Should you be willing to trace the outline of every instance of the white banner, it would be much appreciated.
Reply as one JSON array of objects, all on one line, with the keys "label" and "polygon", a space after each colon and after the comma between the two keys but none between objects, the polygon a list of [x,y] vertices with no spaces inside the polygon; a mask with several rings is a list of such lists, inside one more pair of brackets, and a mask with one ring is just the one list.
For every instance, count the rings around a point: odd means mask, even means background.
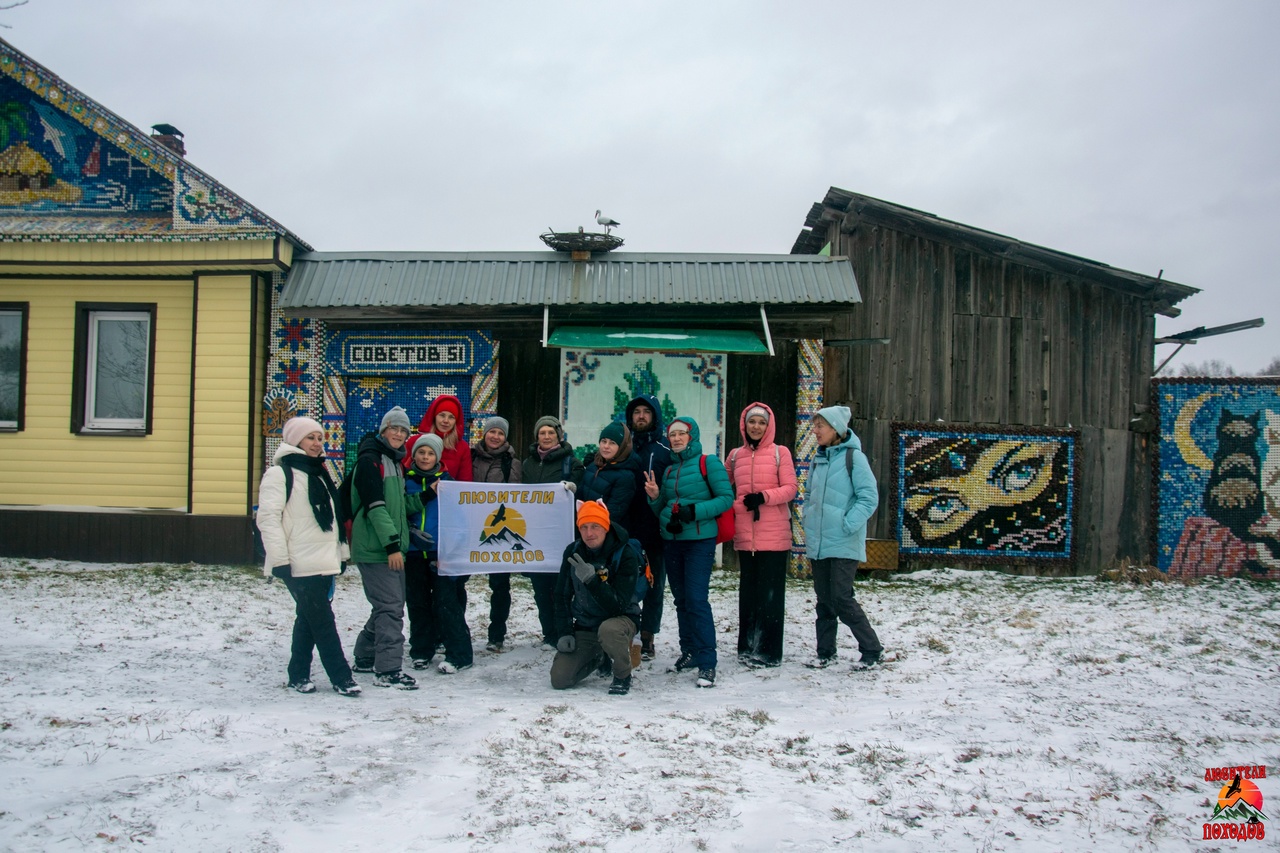
[{"label": "white banner", "polygon": [[532,485],[480,484],[445,480],[438,483],[439,518],[438,569],[443,576],[515,572],[559,572],[563,551],[574,538],[575,496],[558,484]]}]

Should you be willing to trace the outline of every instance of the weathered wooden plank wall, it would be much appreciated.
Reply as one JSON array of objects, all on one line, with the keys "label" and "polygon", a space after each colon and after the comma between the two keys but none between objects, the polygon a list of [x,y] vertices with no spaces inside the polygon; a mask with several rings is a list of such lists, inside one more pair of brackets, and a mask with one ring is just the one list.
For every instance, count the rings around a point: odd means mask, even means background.
[{"label": "weathered wooden plank wall", "polygon": [[826,399],[848,401],[881,485],[882,510],[872,522],[872,535],[885,539],[894,536],[887,480],[892,469],[889,424],[894,421],[1041,426],[1073,426],[1081,430],[1077,500],[1077,571],[1093,572],[1123,557],[1142,559],[1147,538],[1149,487],[1142,485],[1149,447],[1145,437],[1127,431],[1131,417],[1147,403],[1153,323],[1151,302],[1089,280],[1029,267],[965,247],[888,227],[860,225],[851,229],[832,227],[832,252],[851,258],[864,300],[851,313],[852,338],[889,338],[891,343],[828,349]]}]

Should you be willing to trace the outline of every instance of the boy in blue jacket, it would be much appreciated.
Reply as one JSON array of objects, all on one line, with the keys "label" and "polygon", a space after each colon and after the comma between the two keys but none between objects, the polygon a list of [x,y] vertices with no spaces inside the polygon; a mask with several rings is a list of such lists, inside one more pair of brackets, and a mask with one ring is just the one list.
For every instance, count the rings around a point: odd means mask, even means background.
[{"label": "boy in blue jacket", "polygon": [[822,408],[813,418],[813,432],[819,447],[810,463],[803,514],[806,555],[809,560],[817,599],[816,610],[817,655],[805,665],[821,669],[836,661],[838,621],[848,626],[859,644],[860,660],[853,668],[862,669],[880,664],[883,648],[866,615],[854,596],[853,585],[859,563],[865,561],[866,524],[878,505],[877,484],[857,436],[849,429],[850,409],[844,406]]},{"label": "boy in blue jacket", "polygon": [[414,435],[407,444],[406,462],[412,463],[405,473],[407,495],[419,495],[423,510],[410,516],[411,546],[408,562],[408,588],[407,603],[410,625],[410,654],[415,670],[429,667],[438,644],[443,643],[446,657],[436,667],[441,674],[453,674],[473,665],[472,637],[465,620],[465,577],[441,576],[437,569],[439,525],[439,514],[436,491],[439,481],[452,479],[440,462],[443,452],[443,438],[433,433]]}]

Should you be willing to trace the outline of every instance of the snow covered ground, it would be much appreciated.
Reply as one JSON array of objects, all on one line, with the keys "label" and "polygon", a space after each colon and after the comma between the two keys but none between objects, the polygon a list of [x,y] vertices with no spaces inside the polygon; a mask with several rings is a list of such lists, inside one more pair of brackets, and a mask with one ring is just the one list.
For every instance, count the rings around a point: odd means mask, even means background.
[{"label": "snow covered ground", "polygon": [[[895,661],[879,671],[807,670],[798,663],[812,651],[812,592],[801,582],[788,591],[787,663],[779,669],[748,671],[735,662],[736,577],[718,572],[714,601],[721,630],[719,683],[713,690],[695,690],[692,676],[664,672],[675,653],[674,612],[670,605],[655,664],[645,664],[629,697],[609,697],[605,678],[557,693],[547,683],[552,653],[534,648],[536,622],[527,583],[521,580],[506,654],[483,652],[488,590],[481,577],[471,581],[470,621],[478,650],[475,668],[453,676],[423,673],[417,693],[373,688],[356,700],[332,694],[317,660],[314,673],[321,692],[302,696],[282,687],[292,613],[286,589],[246,569],[163,565],[112,566],[0,559],[0,849],[321,850],[966,850],[1205,850],[1235,848],[1240,842],[1200,840],[1220,785],[1203,781],[1207,766],[1267,765],[1264,813],[1280,812],[1280,587],[1232,581],[1128,587],[1089,579],[1033,579],[980,571],[930,571],[859,584],[859,597]],[[367,613],[358,578],[350,572],[339,583],[336,605],[346,650]],[[847,631],[841,629],[844,661],[854,657]]]}]

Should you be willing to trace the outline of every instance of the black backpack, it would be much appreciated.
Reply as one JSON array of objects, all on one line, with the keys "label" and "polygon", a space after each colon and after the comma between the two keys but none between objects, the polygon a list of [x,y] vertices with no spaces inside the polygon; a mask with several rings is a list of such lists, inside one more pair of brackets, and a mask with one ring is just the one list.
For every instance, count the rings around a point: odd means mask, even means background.
[{"label": "black backpack", "polygon": [[[265,550],[265,546],[260,528],[259,528],[256,517],[256,506],[255,508],[255,515],[252,530],[252,537],[256,562],[260,564],[265,562],[266,555]],[[293,472],[289,469],[283,469],[285,474],[285,503],[287,504],[291,495],[293,484]]]}]

